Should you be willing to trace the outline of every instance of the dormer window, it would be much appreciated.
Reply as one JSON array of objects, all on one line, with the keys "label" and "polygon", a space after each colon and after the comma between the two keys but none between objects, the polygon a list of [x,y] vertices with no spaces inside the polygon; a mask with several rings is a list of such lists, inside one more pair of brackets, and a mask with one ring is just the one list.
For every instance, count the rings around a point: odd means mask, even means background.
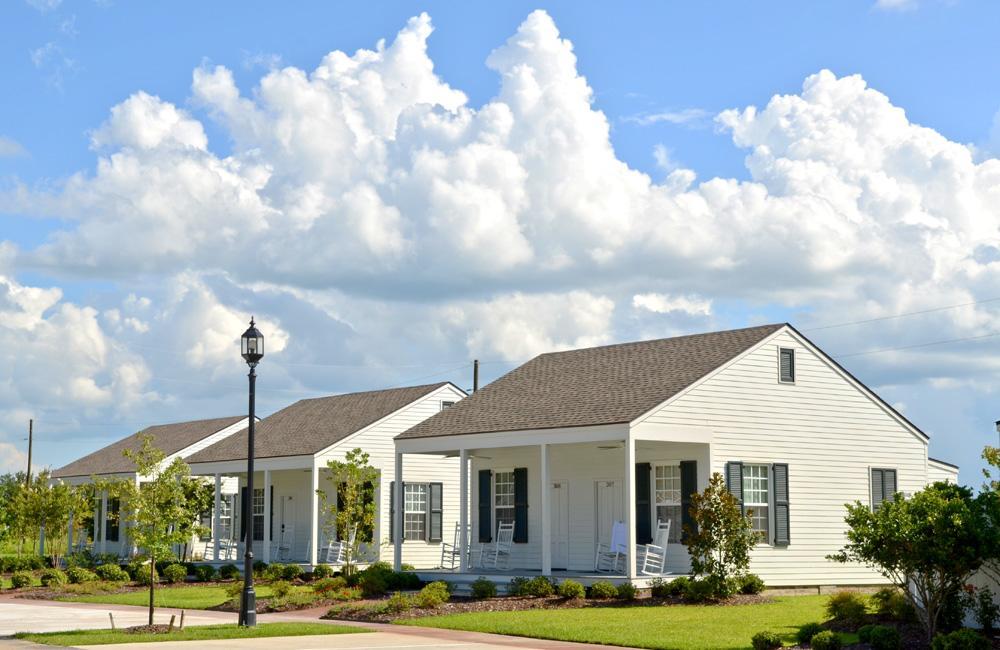
[{"label": "dormer window", "polygon": [[779,348],[779,381],[782,383],[795,383],[795,364],[794,349],[786,348]]}]

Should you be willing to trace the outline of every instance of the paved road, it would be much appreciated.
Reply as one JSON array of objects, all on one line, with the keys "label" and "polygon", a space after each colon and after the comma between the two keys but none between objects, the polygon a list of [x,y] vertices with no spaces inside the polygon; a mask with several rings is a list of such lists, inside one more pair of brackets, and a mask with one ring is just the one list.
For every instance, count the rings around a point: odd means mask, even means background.
[{"label": "paved road", "polygon": [[[449,650],[506,650],[512,648],[532,650],[622,650],[605,646],[568,643],[477,633],[414,627],[322,621],[318,619],[323,610],[303,610],[298,612],[259,615],[258,622],[293,621],[325,622],[363,627],[375,631],[356,634],[290,637],[190,642],[160,642],[155,645],[155,650],[178,648],[185,650],[240,648],[270,650],[321,650],[345,648],[383,650],[397,650],[429,648],[445,648]],[[109,625],[108,611],[114,612],[115,624],[121,627],[143,624],[148,620],[145,608],[125,606],[29,600],[0,596],[0,637],[9,636],[18,631],[36,632],[81,629],[107,629]],[[185,616],[185,625],[197,625],[234,622],[234,613],[188,610]],[[0,649],[31,648],[40,650],[47,647],[7,638],[0,638]],[[171,614],[179,614],[178,609],[158,608],[155,622],[167,623]],[[153,650],[149,644],[114,644],[115,650]],[[108,646],[82,646],[88,648],[107,650]]]}]

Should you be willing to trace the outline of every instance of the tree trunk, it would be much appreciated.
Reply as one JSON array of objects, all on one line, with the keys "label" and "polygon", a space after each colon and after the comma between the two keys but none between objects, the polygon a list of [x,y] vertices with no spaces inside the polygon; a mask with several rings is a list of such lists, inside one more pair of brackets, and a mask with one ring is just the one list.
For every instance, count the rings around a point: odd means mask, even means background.
[{"label": "tree trunk", "polygon": [[150,558],[150,570],[149,603],[148,624],[152,627],[154,619],[154,597],[155,575],[155,562],[154,557],[151,553]]}]

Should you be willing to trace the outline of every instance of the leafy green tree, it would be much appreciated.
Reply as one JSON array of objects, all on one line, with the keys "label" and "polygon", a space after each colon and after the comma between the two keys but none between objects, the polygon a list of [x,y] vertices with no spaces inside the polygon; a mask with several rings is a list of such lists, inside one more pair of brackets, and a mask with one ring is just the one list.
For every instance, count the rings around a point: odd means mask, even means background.
[{"label": "leafy green tree", "polygon": [[177,524],[181,533],[186,534],[183,551],[180,560],[186,560],[188,553],[188,546],[193,536],[207,532],[204,527],[198,523],[202,514],[211,512],[214,507],[214,485],[198,479],[186,481],[183,484],[185,495],[184,500],[187,516],[181,519]]},{"label": "leafy green tree", "polygon": [[185,543],[200,527],[192,521],[198,504],[190,504],[187,499],[192,490],[189,466],[178,457],[166,464],[163,452],[153,445],[153,436],[147,435],[142,437],[139,450],[126,450],[122,453],[135,464],[140,481],[118,479],[107,481],[94,480],[97,487],[120,499],[131,538],[138,548],[144,552],[149,562],[149,625],[154,624],[155,561],[171,555],[173,546]]},{"label": "leafy green tree", "polygon": [[847,505],[848,542],[840,552],[828,558],[838,562],[860,562],[878,571],[898,587],[914,607],[929,641],[936,634],[940,618],[949,601],[957,597],[969,579],[1000,547],[1000,532],[997,527],[995,494],[984,492],[975,498],[967,487],[940,482],[927,487],[909,498],[884,501],[875,511],[862,502]]},{"label": "leafy green tree", "polygon": [[731,593],[736,580],[746,575],[749,568],[750,552],[759,539],[758,534],[753,531],[750,513],[744,513],[738,501],[729,491],[721,474],[714,472],[704,492],[692,494],[690,511],[695,527],[685,527],[685,544],[691,559],[692,573],[709,581],[716,597],[726,596]]},{"label": "leafy green tree", "polygon": [[[346,453],[344,461],[331,460],[327,462],[328,473],[327,480],[333,485],[331,492],[337,496],[332,500],[328,498],[327,491],[317,490],[327,522],[334,522],[326,526],[327,534],[336,531],[341,540],[350,542],[345,552],[344,574],[349,575],[353,574],[361,543],[370,537],[374,529],[376,510],[374,500],[374,486],[379,477],[378,470],[370,465],[368,454],[358,447]],[[351,541],[351,530],[356,532]]]},{"label": "leafy green tree", "polygon": [[15,505],[19,492],[25,484],[25,472],[0,474],[0,541],[8,543],[16,541],[18,534],[18,515]]}]

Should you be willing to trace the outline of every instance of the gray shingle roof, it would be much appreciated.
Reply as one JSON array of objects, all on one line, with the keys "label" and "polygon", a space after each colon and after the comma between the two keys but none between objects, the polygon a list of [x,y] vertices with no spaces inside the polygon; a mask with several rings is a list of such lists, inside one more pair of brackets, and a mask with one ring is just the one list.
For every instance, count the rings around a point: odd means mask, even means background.
[{"label": "gray shingle roof", "polygon": [[630,422],[783,327],[784,323],[757,327],[543,354],[508,373],[467,398],[400,434],[397,440],[467,434],[610,424]]},{"label": "gray shingle roof", "polygon": [[[255,456],[259,458],[308,455],[313,455],[369,425],[449,383],[441,382],[434,384],[348,394],[301,400],[261,420],[255,427]],[[245,429],[186,458],[189,463],[211,462],[246,459],[247,432]]]},{"label": "gray shingle roof", "polygon": [[154,445],[166,454],[171,455],[217,432],[238,422],[247,416],[230,416],[226,417],[151,426],[55,470],[52,474],[52,478],[58,478],[135,472],[135,466],[132,461],[124,457],[122,453],[125,449],[136,450],[141,446],[141,435],[148,434],[154,437]]}]

